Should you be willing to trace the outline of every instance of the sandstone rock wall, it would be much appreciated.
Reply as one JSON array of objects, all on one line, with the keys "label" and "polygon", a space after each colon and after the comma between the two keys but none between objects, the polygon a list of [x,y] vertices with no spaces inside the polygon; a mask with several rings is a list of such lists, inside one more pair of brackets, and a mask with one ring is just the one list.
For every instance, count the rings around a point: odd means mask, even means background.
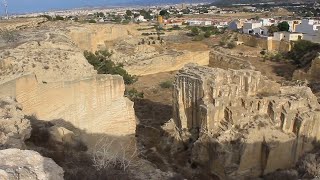
[{"label": "sandstone rock wall", "polygon": [[212,50],[210,53],[210,66],[213,67],[225,69],[231,68],[232,69],[252,69],[253,71],[254,67],[251,64],[251,63],[240,58],[223,53],[216,50]]},{"label": "sandstone rock wall", "polygon": [[192,158],[194,162],[205,168],[211,173],[216,175],[223,179],[229,178],[244,179],[251,177],[256,177],[281,169],[289,168],[295,164],[300,156],[313,148],[312,141],[320,141],[320,116],[319,105],[316,98],[308,87],[283,87],[261,75],[260,72],[249,70],[226,70],[189,65],[177,74],[174,89],[174,121],[181,134],[190,138],[182,137],[186,142],[195,142],[192,151]]},{"label": "sandstone rock wall", "polygon": [[90,24],[92,25],[88,25],[77,27],[72,27],[70,28],[70,32],[69,34],[71,38],[78,46],[80,48],[83,50],[93,51],[93,52],[100,49],[105,49],[105,41],[112,41],[118,39],[127,38],[131,36],[134,36],[138,34],[133,25],[124,25],[96,24]]},{"label": "sandstone rock wall", "polygon": [[142,76],[143,75],[154,74],[162,72],[175,71],[181,69],[185,65],[189,63],[197,63],[201,65],[209,65],[209,51],[202,51],[188,52],[186,51],[181,53],[167,54],[155,56],[141,60],[142,61],[133,61],[125,65],[125,68],[128,72],[130,74]]},{"label": "sandstone rock wall", "polygon": [[98,75],[88,78],[80,80],[45,83],[38,82],[34,75],[27,75],[0,86],[0,97],[5,96],[11,96],[16,98],[18,102],[22,104],[25,113],[29,115],[36,115],[39,119],[49,121],[61,119],[88,133],[94,133],[119,136],[126,135],[130,135],[135,133],[135,117],[132,102],[124,97],[124,83],[121,76],[105,75]]}]

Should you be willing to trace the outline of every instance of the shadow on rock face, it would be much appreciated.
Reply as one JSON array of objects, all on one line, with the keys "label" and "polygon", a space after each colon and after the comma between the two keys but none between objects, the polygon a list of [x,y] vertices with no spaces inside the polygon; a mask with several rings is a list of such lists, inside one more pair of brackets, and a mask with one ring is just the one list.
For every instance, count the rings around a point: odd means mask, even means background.
[{"label": "shadow on rock face", "polygon": [[[51,122],[38,120],[35,116],[29,116],[26,118],[30,119],[32,127],[32,133],[30,138],[26,142],[28,148],[36,151],[46,157],[52,158],[56,163],[65,170],[64,178],[68,180],[73,180],[83,179],[88,180],[121,179],[134,179],[129,170],[123,170],[123,167],[114,160],[113,164],[109,166],[104,166],[93,161],[94,153],[97,154],[104,150],[108,150],[109,153],[113,153],[113,155],[118,155],[114,152],[121,152],[120,146],[120,142],[136,142],[132,136],[128,137],[117,137],[104,134],[87,134],[86,132],[75,127],[72,124],[61,119],[49,121]],[[91,140],[91,144],[99,145],[94,147],[88,147],[83,141],[85,138],[85,141]],[[109,141],[118,142],[111,144],[97,144],[103,139],[108,143]],[[97,150],[97,147],[104,148],[108,145],[113,146],[113,149],[101,149]],[[96,168],[97,164],[103,166],[103,168]],[[124,154],[118,153],[119,156]]]}]

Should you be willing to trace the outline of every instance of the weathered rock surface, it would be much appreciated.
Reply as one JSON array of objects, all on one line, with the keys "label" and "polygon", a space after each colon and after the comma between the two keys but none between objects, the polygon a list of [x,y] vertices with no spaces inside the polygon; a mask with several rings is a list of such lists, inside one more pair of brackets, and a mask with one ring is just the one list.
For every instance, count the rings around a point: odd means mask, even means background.
[{"label": "weathered rock surface", "polygon": [[63,176],[64,172],[62,168],[57,165],[52,159],[43,157],[39,153],[32,151],[26,150],[12,149],[0,150],[0,179],[5,180],[27,180],[31,179],[46,180],[63,180]]},{"label": "weathered rock surface", "polygon": [[28,30],[24,35],[26,39],[26,42],[22,41],[17,47],[11,47],[9,46],[0,51],[0,83],[8,81],[30,73],[34,73],[40,82],[48,82],[68,80],[74,80],[96,74],[96,72],[93,67],[89,64],[83,55],[83,53],[65,34],[65,32],[61,31],[49,32],[45,30],[34,30],[43,35],[41,38],[32,37],[28,38],[28,36],[35,36],[33,30],[32,30]]},{"label": "weathered rock surface", "polygon": [[93,52],[100,49],[105,49],[105,42],[108,41],[112,41],[125,38],[129,38],[138,34],[137,29],[136,31],[137,26],[133,25],[123,25],[97,24],[93,24],[79,25],[71,27],[69,29],[69,35],[71,38],[78,46],[79,47],[84,50],[93,51]]},{"label": "weathered rock surface", "polygon": [[71,126],[85,132],[85,143],[94,143],[93,139],[88,139],[87,135],[92,133],[119,136],[131,135],[135,134],[136,124],[135,116],[132,102],[124,96],[125,87],[124,82],[122,77],[117,75],[97,75],[90,77],[73,81],[66,81],[42,83],[37,80],[34,75],[27,75],[0,85],[0,97],[7,96],[15,97],[19,103],[23,106],[23,110],[26,115],[34,115],[41,120],[51,121],[55,124],[73,131],[73,129],[68,128]]},{"label": "weathered rock surface", "polygon": [[256,177],[270,173],[280,169],[291,168],[303,154],[313,149],[312,141],[320,141],[320,116],[319,105],[316,98],[308,87],[282,87],[275,82],[269,80],[259,72],[251,70],[226,70],[202,67],[191,64],[182,69],[176,77],[174,89],[174,122],[180,134],[180,139],[186,144],[192,143],[192,161],[200,167],[222,179],[245,179],[251,177]]},{"label": "weathered rock surface", "polygon": [[317,152],[309,153],[302,157],[298,163],[297,169],[301,177],[302,178],[311,179],[316,178],[320,178],[320,153],[319,151]]},{"label": "weathered rock surface", "polygon": [[31,128],[30,121],[24,117],[24,113],[22,111],[21,105],[17,103],[14,99],[7,97],[3,98],[0,98],[0,149],[13,148],[24,148],[25,144],[24,145],[24,141],[30,137],[31,133]]},{"label": "weathered rock surface", "polygon": [[[196,48],[184,47],[187,46],[196,46],[200,44],[184,44],[172,45],[173,44],[160,45],[159,44],[153,45],[152,43],[149,45],[146,43],[142,45],[131,39],[122,41],[121,41],[114,46],[111,50],[114,54],[110,57],[112,61],[123,64],[128,73],[141,76],[144,75],[154,74],[162,72],[175,71],[181,69],[185,65],[189,63],[196,63],[200,65],[209,65],[209,52],[208,47],[203,45],[203,48]],[[155,40],[147,40],[151,42]],[[153,37],[155,39],[158,37]],[[135,39],[138,41],[139,39]]]}]

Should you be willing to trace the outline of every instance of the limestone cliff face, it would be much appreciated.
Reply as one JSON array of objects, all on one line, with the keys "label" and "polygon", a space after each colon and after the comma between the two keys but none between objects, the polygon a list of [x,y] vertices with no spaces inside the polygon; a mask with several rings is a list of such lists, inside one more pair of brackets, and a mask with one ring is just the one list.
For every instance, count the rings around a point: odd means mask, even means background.
[{"label": "limestone cliff face", "polygon": [[[111,50],[115,53],[111,56],[112,61],[124,64],[124,68],[129,72],[127,73],[140,76],[163,72],[174,71],[181,69],[185,65],[189,63],[196,63],[200,65],[209,65],[209,50],[205,49],[196,51],[192,51],[184,49],[183,50],[171,49],[166,49],[163,47],[155,45],[130,45],[134,52],[128,53],[129,51],[125,51],[120,47],[123,47],[123,43],[118,47]],[[126,46],[130,46],[127,43]]]},{"label": "limestone cliff face", "polygon": [[98,75],[79,80],[71,81],[64,81],[48,83],[44,83],[38,82],[34,75],[30,74],[9,82],[0,86],[0,96],[11,96],[16,98],[18,102],[22,104],[25,114],[30,115],[36,115],[38,119],[50,121],[54,120],[61,123],[59,125],[64,126],[63,122],[70,123],[77,128],[84,130],[88,133],[112,135],[117,136],[128,135],[135,134],[135,116],[132,102],[124,97],[124,82],[122,76],[110,75]]},{"label": "limestone cliff face", "polygon": [[299,157],[313,148],[312,141],[320,141],[320,116],[319,105],[316,98],[308,87],[283,87],[261,75],[260,72],[249,70],[224,70],[188,65],[177,74],[174,89],[174,121],[181,135],[188,137],[188,141],[193,142],[192,155],[193,161],[202,167],[206,168],[209,172],[218,176],[222,179],[231,178],[245,179],[249,177],[255,177],[272,172],[278,169],[288,168],[294,165]]},{"label": "limestone cliff face", "polygon": [[118,39],[127,38],[138,33],[135,29],[135,26],[131,25],[121,25],[99,24],[88,24],[90,25],[85,25],[78,27],[73,27],[69,28],[70,32],[69,34],[71,38],[78,46],[80,48],[83,50],[93,51],[93,52],[100,49],[100,48],[105,49],[105,42],[108,41],[112,41]]},{"label": "limestone cliff face", "polygon": [[147,58],[140,61],[130,62],[130,64],[126,65],[125,68],[130,74],[138,75],[140,76],[158,73],[162,72],[175,71],[181,69],[185,64],[192,63],[197,63],[201,65],[208,65],[209,63],[209,51],[199,51],[197,52],[185,52],[174,54],[175,55],[166,54],[152,57],[151,59]]}]

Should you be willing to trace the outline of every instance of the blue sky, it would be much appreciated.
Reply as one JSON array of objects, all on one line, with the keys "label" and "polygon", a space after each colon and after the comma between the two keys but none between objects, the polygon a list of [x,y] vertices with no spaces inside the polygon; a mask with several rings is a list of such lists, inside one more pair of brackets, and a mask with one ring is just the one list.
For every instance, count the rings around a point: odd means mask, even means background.
[{"label": "blue sky", "polygon": [[[63,9],[67,9],[79,7],[90,6],[105,6],[130,5],[140,5],[142,4],[147,5],[157,3],[177,3],[186,2],[189,0],[6,0],[8,1],[8,5],[9,13],[15,13],[34,12],[50,10]],[[1,5],[0,14],[4,14],[4,9]],[[200,0],[193,0],[193,2],[202,1]],[[1,3],[2,0],[0,0]]]}]

